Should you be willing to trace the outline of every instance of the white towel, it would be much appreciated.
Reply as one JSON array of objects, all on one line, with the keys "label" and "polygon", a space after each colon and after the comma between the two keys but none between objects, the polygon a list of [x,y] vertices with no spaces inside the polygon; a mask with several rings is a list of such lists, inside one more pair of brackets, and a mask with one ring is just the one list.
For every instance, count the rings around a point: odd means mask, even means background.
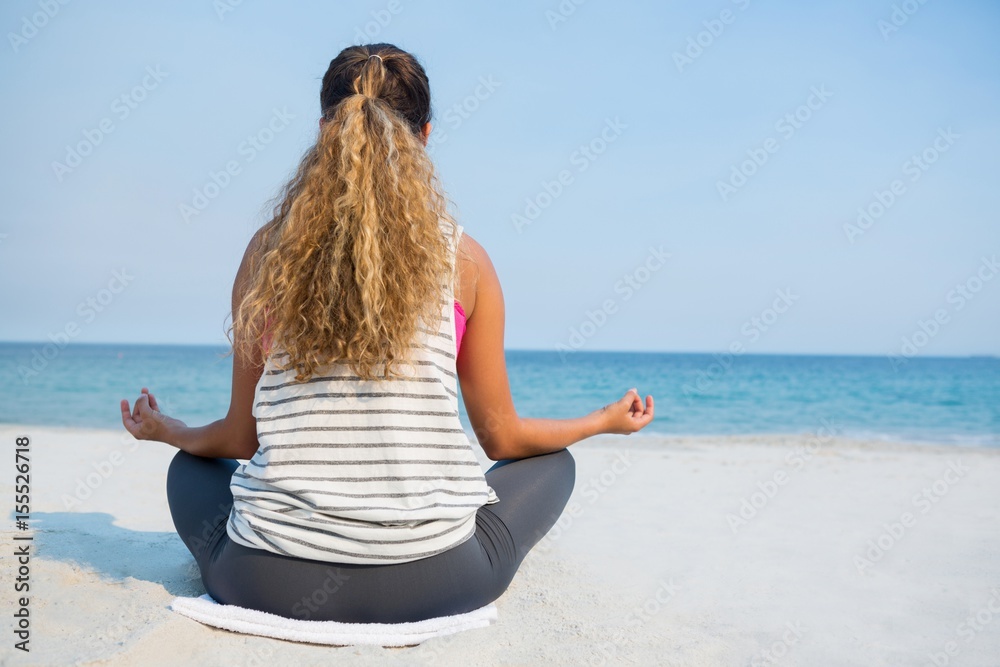
[{"label": "white towel", "polygon": [[170,605],[171,609],[202,623],[236,632],[296,641],[339,646],[356,645],[376,645],[386,647],[395,647],[417,645],[430,638],[450,635],[464,630],[490,626],[497,618],[497,611],[494,603],[466,613],[397,624],[369,623],[353,623],[292,619],[269,613],[237,606],[220,604],[206,593],[198,597],[176,597]]}]

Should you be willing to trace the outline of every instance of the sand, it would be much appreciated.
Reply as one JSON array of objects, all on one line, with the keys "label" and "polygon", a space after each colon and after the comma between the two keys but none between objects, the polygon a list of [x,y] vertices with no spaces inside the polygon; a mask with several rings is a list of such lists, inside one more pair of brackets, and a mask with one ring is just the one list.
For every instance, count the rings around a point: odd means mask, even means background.
[{"label": "sand", "polygon": [[[692,438],[644,436],[594,438],[571,447],[577,461],[577,487],[559,523],[527,558],[510,588],[497,602],[499,621],[493,626],[427,642],[417,648],[323,647],[241,635],[204,626],[167,609],[174,596],[198,596],[204,591],[192,559],[172,527],[164,492],[165,471],[174,449],[161,443],[137,442],[123,431],[2,425],[0,435],[7,463],[0,477],[0,496],[10,503],[0,530],[4,628],[0,659],[4,665],[467,665],[997,665],[1000,659],[1000,451],[920,444],[898,444],[809,435]],[[16,610],[14,536],[34,534],[30,575],[30,653],[15,650],[11,618]],[[31,436],[31,532],[16,531],[13,512],[14,440],[17,435]]]}]

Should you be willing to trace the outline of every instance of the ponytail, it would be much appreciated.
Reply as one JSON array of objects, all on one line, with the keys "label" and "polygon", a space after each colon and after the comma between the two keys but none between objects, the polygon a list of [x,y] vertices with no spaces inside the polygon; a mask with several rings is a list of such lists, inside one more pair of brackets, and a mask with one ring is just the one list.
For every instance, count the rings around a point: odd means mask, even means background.
[{"label": "ponytail", "polygon": [[[297,370],[296,380],[305,381],[326,364],[344,361],[363,379],[399,377],[398,364],[407,360],[419,328],[437,329],[441,316],[443,295],[455,275],[449,239],[457,231],[421,137],[422,119],[429,118],[429,93],[426,111],[399,103],[400,96],[420,100],[420,81],[406,81],[406,72],[422,69],[410,55],[386,44],[345,49],[330,65],[321,98],[340,98],[326,107],[317,142],[304,156],[294,177],[284,188],[271,220],[261,230],[259,243],[251,255],[249,286],[232,320],[238,342],[267,356],[262,339],[265,333],[274,342],[270,352],[288,352],[279,367]],[[333,88],[343,85],[349,79],[351,88],[338,96]],[[367,50],[386,46],[375,55]]]}]

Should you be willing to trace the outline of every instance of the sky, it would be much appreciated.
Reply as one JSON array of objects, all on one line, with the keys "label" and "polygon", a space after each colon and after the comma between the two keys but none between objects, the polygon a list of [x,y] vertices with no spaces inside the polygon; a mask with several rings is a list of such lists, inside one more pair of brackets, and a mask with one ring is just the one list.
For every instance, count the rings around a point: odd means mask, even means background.
[{"label": "sky", "polygon": [[458,221],[489,252],[503,286],[507,312],[506,346],[516,349],[903,355],[1000,354],[1000,190],[997,186],[1000,135],[1000,6],[996,2],[785,1],[621,2],[569,0],[529,3],[376,1],[351,3],[206,0],[154,3],[17,0],[0,5],[0,87],[4,100],[0,189],[6,206],[0,215],[1,341],[225,344],[233,279],[249,239],[265,220],[272,200],[317,136],[321,77],[340,49],[355,43],[390,42],[416,55],[430,76],[435,129],[429,149]]}]

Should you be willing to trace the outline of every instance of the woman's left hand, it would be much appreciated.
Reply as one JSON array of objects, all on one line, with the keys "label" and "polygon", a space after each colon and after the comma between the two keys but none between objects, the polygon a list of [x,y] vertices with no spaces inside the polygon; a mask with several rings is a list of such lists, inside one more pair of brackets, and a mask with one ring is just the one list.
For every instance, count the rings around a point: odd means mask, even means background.
[{"label": "woman's left hand", "polygon": [[140,396],[135,402],[134,410],[130,410],[129,403],[126,399],[121,399],[121,408],[123,425],[136,439],[169,442],[168,437],[169,430],[178,426],[186,426],[181,421],[167,416],[160,412],[159,407],[155,398],[146,387],[142,387]]}]

